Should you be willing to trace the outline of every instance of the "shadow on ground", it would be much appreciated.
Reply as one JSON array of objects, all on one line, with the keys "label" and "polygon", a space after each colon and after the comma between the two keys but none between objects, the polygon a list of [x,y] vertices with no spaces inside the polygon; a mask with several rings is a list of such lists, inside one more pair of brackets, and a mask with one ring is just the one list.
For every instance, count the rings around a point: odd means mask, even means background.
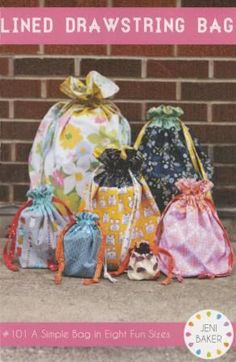
[{"label": "shadow on ground", "polygon": [[[236,321],[236,269],[231,277],[209,280],[186,279],[183,283],[174,282],[168,287],[161,286],[159,281],[147,281],[139,282],[129,281],[125,276],[119,277],[119,282],[114,285],[103,279],[100,284],[84,287],[79,279],[64,278],[61,286],[54,285],[52,273],[46,270],[23,270],[14,273],[8,270],[1,261],[0,268],[1,297],[0,312],[0,322],[40,322],[49,321],[53,322],[108,321],[132,321],[185,322],[194,313],[202,309],[215,309],[221,311],[232,321]],[[62,361],[97,361],[142,361],[189,362],[198,360],[185,350],[171,349],[166,350],[156,349],[119,349],[115,348],[107,349],[96,349],[92,348],[84,349],[49,348],[43,349],[30,348],[26,349],[5,349],[1,350],[1,362],[14,361],[20,362],[37,361],[47,362]],[[236,362],[236,350],[230,352],[218,361]]]}]

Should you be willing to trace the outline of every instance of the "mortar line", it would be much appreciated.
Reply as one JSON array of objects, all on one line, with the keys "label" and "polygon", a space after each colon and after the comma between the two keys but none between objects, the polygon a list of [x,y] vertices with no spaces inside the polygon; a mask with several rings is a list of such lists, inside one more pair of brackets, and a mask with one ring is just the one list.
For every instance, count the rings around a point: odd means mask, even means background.
[{"label": "mortar line", "polygon": [[213,79],[214,77],[214,62],[213,60],[209,60],[208,67],[208,75],[210,79]]},{"label": "mortar line", "polygon": [[[149,77],[145,78],[123,77],[111,77],[114,81],[139,82],[161,82],[165,83],[178,82],[176,81],[183,83],[192,83],[199,84],[197,83],[212,84],[219,83],[232,84],[236,84],[236,79],[225,79],[221,78],[217,79],[215,78],[211,79],[207,78],[197,78],[199,79],[193,78],[157,78]],[[9,80],[12,79],[17,80],[34,81],[32,80],[38,81],[43,79],[47,80],[56,81],[63,81],[65,77],[61,76],[54,76],[50,75],[46,76],[45,75],[41,76],[21,75],[17,75],[15,76],[1,76],[1,79]],[[81,79],[85,79],[84,75]]]},{"label": "mortar line", "polygon": [[181,92],[182,94],[181,89],[181,82],[177,81],[176,84],[176,99],[177,101],[181,100]]},{"label": "mortar line", "polygon": [[[174,51],[174,57],[177,57],[178,55],[178,45],[176,44],[175,43],[173,47]],[[173,59],[174,61],[177,59]]]},{"label": "mortar line", "polygon": [[14,191],[13,184],[8,184],[10,183],[6,184],[9,185],[9,200],[12,204],[14,201]]},{"label": "mortar line", "polygon": [[[236,56],[221,57],[205,56],[191,56],[193,57],[185,56],[180,56],[182,55],[178,56],[178,60],[191,61],[207,61],[212,60],[219,61],[223,61],[227,62],[236,61]],[[133,60],[138,60],[148,57],[145,55],[146,56],[139,55],[141,56],[131,56],[127,55],[123,54],[125,55],[111,55],[110,54],[109,59],[121,59],[119,58],[130,60],[135,59]],[[61,59],[62,57],[65,58],[72,58],[76,56],[78,56],[78,54],[45,54],[44,57],[47,58],[56,58]],[[176,58],[172,56],[150,56],[151,61],[152,60],[157,60],[162,61],[160,60],[176,61]],[[39,57],[38,54],[11,54],[15,58],[19,59],[24,58],[35,58]],[[85,59],[89,58],[93,59],[102,58],[107,58],[107,54],[98,54],[96,55],[79,55],[80,57]],[[0,56],[5,58],[8,55],[2,53]]]},{"label": "mortar line", "polygon": [[14,77],[14,61],[13,57],[10,57],[8,60],[8,76],[10,77]]},{"label": "mortar line", "polygon": [[106,49],[107,56],[110,56],[111,54],[111,44],[107,44]]},{"label": "mortar line", "polygon": [[145,121],[146,115],[146,105],[144,101],[141,105],[141,120]]},{"label": "mortar line", "polygon": [[13,143],[11,145],[11,162],[14,162],[15,164],[16,158],[16,145],[17,144]]},{"label": "mortar line", "polygon": [[44,44],[39,44],[39,49],[38,53],[39,55],[43,55],[44,53]]},{"label": "mortar line", "polygon": [[146,78],[147,76],[147,59],[142,59],[141,62],[141,78]]},{"label": "mortar line", "polygon": [[208,123],[212,123],[212,105],[213,104],[209,103],[207,105],[207,119]]},{"label": "mortar line", "polygon": [[80,76],[81,70],[81,61],[79,57],[78,57],[74,59],[74,70],[75,76]]},{"label": "mortar line", "polygon": [[14,101],[10,99],[9,102],[9,118],[12,119],[14,118]]}]

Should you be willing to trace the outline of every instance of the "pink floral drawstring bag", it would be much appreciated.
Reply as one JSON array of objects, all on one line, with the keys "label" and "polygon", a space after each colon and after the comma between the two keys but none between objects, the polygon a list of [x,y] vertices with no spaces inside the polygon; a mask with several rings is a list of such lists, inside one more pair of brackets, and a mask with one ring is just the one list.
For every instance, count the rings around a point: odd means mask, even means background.
[{"label": "pink floral drawstring bag", "polygon": [[[207,180],[196,181],[195,179],[181,179],[175,183],[179,192],[169,203],[164,211],[157,229],[157,242],[159,247],[164,248],[171,253],[175,261],[175,266],[173,272],[174,276],[181,281],[183,277],[213,278],[215,277],[228,276],[232,271],[233,265],[235,262],[235,256],[227,232],[219,218],[213,202],[209,197],[209,193],[214,184]],[[167,272],[168,259],[164,256],[160,256],[160,269],[163,273]]]}]

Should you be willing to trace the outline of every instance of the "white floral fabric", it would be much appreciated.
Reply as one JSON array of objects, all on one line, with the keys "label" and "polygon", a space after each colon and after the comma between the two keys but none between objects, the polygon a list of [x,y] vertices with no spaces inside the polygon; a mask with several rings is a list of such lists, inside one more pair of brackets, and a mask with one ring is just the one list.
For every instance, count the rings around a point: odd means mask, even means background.
[{"label": "white floral fabric", "polygon": [[97,168],[98,162],[93,155],[94,148],[103,148],[110,144],[121,145],[130,143],[130,129],[128,121],[124,118],[115,105],[105,98],[115,94],[119,89],[115,83],[92,70],[88,75],[85,83],[73,77],[67,78],[61,86],[61,90],[73,99],[71,102],[60,102],[53,106],[48,112],[42,121],[37,132],[31,151],[29,158],[29,169],[31,184],[31,188],[44,184],[51,184],[54,188],[54,194],[64,200],[73,211],[77,212],[86,187],[93,175],[93,171]]}]

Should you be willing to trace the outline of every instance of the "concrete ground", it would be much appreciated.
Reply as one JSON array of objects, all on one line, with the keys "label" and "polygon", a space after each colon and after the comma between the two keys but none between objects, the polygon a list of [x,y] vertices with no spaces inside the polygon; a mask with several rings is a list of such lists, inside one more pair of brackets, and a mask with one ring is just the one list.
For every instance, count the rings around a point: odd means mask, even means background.
[{"label": "concrete ground", "polygon": [[[39,322],[50,321],[54,322],[105,321],[153,321],[166,322],[170,321],[185,322],[194,313],[202,309],[215,309],[221,311],[232,321],[236,321],[236,269],[231,277],[209,280],[186,279],[181,284],[175,281],[170,286],[164,287],[157,281],[130,282],[125,276],[120,277],[118,283],[113,284],[103,279],[100,284],[84,287],[79,279],[64,278],[61,286],[54,285],[52,273],[46,270],[23,270],[14,273],[8,270],[1,262],[0,267],[0,283],[1,289],[0,322]],[[189,362],[198,360],[185,350],[173,349],[164,350],[158,349],[119,349],[115,348],[109,349],[82,349],[52,348],[42,349],[38,348],[18,349],[5,348],[1,350],[1,362],[9,361],[26,362],[33,360],[45,362],[64,361],[107,361],[144,361]],[[224,357],[218,360],[230,362],[236,361],[236,350],[232,350]]]},{"label": "concrete ground", "polygon": [[[150,349],[140,348],[133,349],[127,348],[98,348],[100,349],[90,348],[87,349],[83,348],[79,349],[77,348],[30,348],[26,349],[5,349],[0,352],[1,362],[48,362],[117,362],[184,362],[200,362],[205,360],[194,357],[189,351],[175,348],[167,349],[160,349],[148,348]],[[236,350],[231,350],[224,356],[216,360],[220,362],[236,362]]]}]

